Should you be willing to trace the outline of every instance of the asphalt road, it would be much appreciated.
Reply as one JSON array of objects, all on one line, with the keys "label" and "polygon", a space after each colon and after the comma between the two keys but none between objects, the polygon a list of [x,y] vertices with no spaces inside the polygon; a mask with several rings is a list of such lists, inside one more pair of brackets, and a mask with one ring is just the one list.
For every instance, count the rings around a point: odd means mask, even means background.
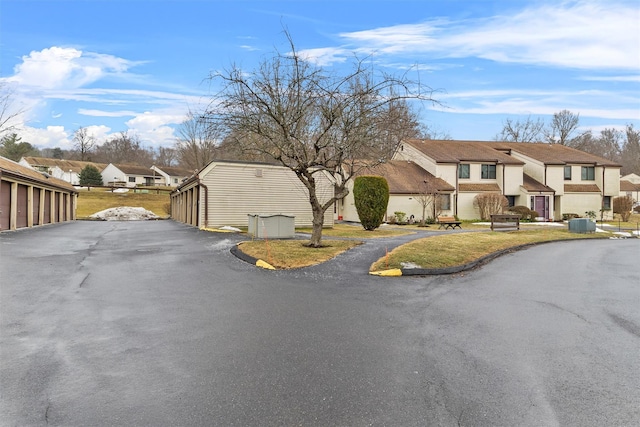
[{"label": "asphalt road", "polygon": [[565,242],[542,245],[501,257],[479,269],[454,276],[384,278],[365,274],[371,262],[404,239],[372,241],[325,264],[295,271],[267,271],[235,259],[228,249],[240,239],[239,235],[203,232],[171,221],[147,222],[77,222],[0,234],[0,426],[428,426],[640,426],[640,239]]}]

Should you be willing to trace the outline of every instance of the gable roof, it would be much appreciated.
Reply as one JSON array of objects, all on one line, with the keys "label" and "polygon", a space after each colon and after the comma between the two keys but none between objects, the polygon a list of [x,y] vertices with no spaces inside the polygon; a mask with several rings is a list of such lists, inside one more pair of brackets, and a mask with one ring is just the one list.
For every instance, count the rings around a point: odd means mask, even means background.
[{"label": "gable roof", "polygon": [[559,144],[539,143],[490,142],[485,143],[499,150],[509,153],[512,151],[517,152],[537,160],[547,165],[584,164],[598,166],[605,166],[620,167],[619,164],[605,158],[598,156],[573,148]]},{"label": "gable roof", "polygon": [[165,173],[170,176],[187,177],[193,175],[194,171],[184,168],[174,167],[160,166],[154,165],[155,169],[159,170]]},{"label": "gable roof", "polygon": [[432,140],[408,139],[403,143],[410,145],[422,153],[431,158],[438,163],[482,162],[486,162],[500,164],[523,165],[524,162],[494,148],[486,142],[474,141]]},{"label": "gable roof", "polygon": [[143,166],[130,164],[111,164],[117,168],[124,173],[128,175],[136,175],[148,177],[151,177],[155,175],[155,172],[149,168]]},{"label": "gable roof", "polygon": [[620,180],[620,191],[632,192],[635,191],[640,191],[640,184],[636,184],[627,180]]},{"label": "gable roof", "polygon": [[426,188],[433,188],[440,192],[454,191],[455,188],[440,178],[436,177],[416,164],[410,161],[400,160],[393,160],[366,168],[359,171],[356,176],[370,175],[383,177],[387,180],[390,194],[419,194],[424,193]]},{"label": "gable roof", "polygon": [[107,165],[102,163],[98,163],[86,161],[69,160],[30,156],[22,157],[27,163],[33,167],[41,166],[48,167],[58,167],[65,172],[70,170],[76,173],[80,173],[87,165],[91,165],[95,167],[101,172]]},{"label": "gable roof", "polygon": [[35,182],[77,193],[77,191],[70,183],[53,177],[34,170],[26,166],[21,165],[9,159],[0,156],[0,170],[3,175],[13,176],[19,178],[30,181],[35,181]]}]

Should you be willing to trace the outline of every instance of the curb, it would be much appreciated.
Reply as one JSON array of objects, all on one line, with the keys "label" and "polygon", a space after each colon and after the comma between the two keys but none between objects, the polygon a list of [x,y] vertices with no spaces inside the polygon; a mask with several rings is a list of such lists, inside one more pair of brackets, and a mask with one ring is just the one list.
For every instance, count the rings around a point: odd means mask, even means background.
[{"label": "curb", "polygon": [[583,240],[592,240],[590,239],[568,239],[566,240],[560,240],[540,242],[530,243],[512,247],[489,254],[470,262],[462,265],[450,267],[429,269],[419,268],[406,268],[385,270],[373,272],[369,272],[370,275],[389,277],[412,276],[445,275],[454,274],[473,269],[503,255],[518,251],[530,247],[550,243],[565,242]]},{"label": "curb", "polygon": [[271,270],[276,270],[273,266],[263,260],[252,257],[248,255],[243,252],[238,248],[238,243],[229,250],[232,254],[243,261],[261,268]]}]

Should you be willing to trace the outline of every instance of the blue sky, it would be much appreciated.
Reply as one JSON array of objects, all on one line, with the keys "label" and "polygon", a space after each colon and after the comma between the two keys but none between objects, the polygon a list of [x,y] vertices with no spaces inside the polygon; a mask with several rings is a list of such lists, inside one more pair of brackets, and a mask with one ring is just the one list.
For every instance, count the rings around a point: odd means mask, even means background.
[{"label": "blue sky", "polygon": [[205,105],[213,89],[206,80],[211,71],[224,69],[235,63],[250,71],[277,49],[287,51],[283,28],[287,27],[298,49],[321,66],[341,71],[353,56],[369,57],[384,71],[400,73],[415,65],[421,70],[421,81],[436,90],[435,96],[444,106],[424,105],[420,111],[423,122],[433,130],[461,140],[492,140],[508,119],[544,118],[547,122],[553,113],[565,109],[580,114],[581,127],[597,132],[606,127],[622,128],[629,122],[640,128],[640,6],[636,0],[551,1],[537,0],[323,0],[256,1],[252,0],[107,0],[44,1],[2,0],[0,7],[0,80],[13,90],[12,107],[25,111],[19,117],[22,139],[39,147],[72,148],[73,131],[84,126],[100,141],[125,130],[138,135],[147,147],[171,146],[176,138],[175,130],[188,111]]}]

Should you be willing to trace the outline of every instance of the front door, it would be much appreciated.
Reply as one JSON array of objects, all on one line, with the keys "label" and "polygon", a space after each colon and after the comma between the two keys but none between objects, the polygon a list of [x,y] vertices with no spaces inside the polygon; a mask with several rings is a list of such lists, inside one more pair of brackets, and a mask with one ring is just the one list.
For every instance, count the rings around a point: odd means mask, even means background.
[{"label": "front door", "polygon": [[549,219],[549,196],[532,196],[532,209],[538,213],[538,217],[542,217],[545,221]]}]

